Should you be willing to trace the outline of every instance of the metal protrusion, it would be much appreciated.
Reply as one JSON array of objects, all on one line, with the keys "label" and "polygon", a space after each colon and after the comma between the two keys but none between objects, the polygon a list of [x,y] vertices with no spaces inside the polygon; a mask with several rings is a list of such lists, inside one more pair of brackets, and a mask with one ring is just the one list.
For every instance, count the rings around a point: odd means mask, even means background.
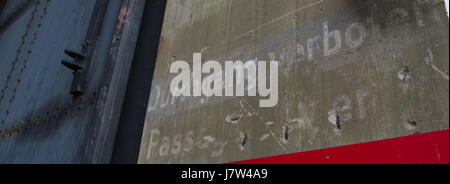
[{"label": "metal protrusion", "polygon": [[417,126],[417,122],[413,120],[407,120],[408,123],[413,126]]},{"label": "metal protrusion", "polygon": [[85,47],[89,45],[90,43],[90,41],[89,40],[85,40],[82,44],[83,47]]},{"label": "metal protrusion", "polygon": [[284,128],[284,138],[287,142],[288,140],[289,136],[288,138],[289,134],[289,128],[290,127],[286,126]]},{"label": "metal protrusion", "polygon": [[340,129],[338,130],[342,129],[342,125],[341,122],[342,124],[340,117],[337,113],[336,111],[336,123],[337,129]]},{"label": "metal protrusion", "polygon": [[243,134],[241,146],[244,147],[246,146],[247,142],[248,136],[246,132],[242,132]]},{"label": "metal protrusion", "polygon": [[86,57],[85,56],[81,54],[71,50],[66,49],[64,52],[69,56],[75,60],[78,61],[82,60]]},{"label": "metal protrusion", "polygon": [[63,60],[62,63],[63,65],[70,69],[74,71],[78,71],[82,69],[82,67],[76,64],[71,63],[67,61]]},{"label": "metal protrusion", "polygon": [[71,91],[70,93],[75,97],[81,96],[83,94],[83,90],[82,83],[80,81],[80,73],[78,71],[74,71],[73,74],[74,75],[73,82],[71,87]]},{"label": "metal protrusion", "polygon": [[[85,57],[83,54],[70,50],[66,49],[67,50],[64,50],[65,54],[66,54],[72,58],[73,58],[73,62],[71,62],[64,60],[62,62],[63,65],[73,71],[73,80],[72,82],[70,94],[72,94],[74,98],[78,97],[82,95],[84,90],[84,86],[86,74],[86,71],[83,70],[85,65],[84,61]],[[85,42],[86,45],[89,42]]]}]

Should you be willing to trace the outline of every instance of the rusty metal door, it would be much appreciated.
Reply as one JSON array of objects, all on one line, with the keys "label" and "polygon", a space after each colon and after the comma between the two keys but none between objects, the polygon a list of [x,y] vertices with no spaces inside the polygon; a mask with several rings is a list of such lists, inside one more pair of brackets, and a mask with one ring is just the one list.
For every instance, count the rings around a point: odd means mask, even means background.
[{"label": "rusty metal door", "polygon": [[55,0],[1,0],[0,17],[0,163],[108,163],[111,157],[118,117],[122,102],[134,47],[144,1],[128,0],[99,0],[95,1],[89,0],[63,1]]}]

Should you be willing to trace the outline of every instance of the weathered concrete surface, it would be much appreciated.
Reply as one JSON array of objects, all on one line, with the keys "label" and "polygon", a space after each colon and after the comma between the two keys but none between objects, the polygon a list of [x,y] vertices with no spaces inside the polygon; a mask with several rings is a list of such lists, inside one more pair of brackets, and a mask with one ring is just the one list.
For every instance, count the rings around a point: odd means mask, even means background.
[{"label": "weathered concrete surface", "polygon": [[[449,61],[449,27],[443,1],[435,0],[414,1],[408,0],[374,0],[370,1],[350,0],[196,0],[189,1],[173,0],[168,2],[145,126],[142,141],[139,163],[221,163],[351,144],[446,129],[449,127],[449,81],[448,77]],[[193,52],[202,52],[203,62],[213,59],[222,62],[226,60],[248,60],[256,58],[261,61],[273,59],[280,61],[279,86],[279,104],[273,108],[258,108],[260,97],[250,97],[172,98],[168,88],[173,75],[169,74],[170,63],[179,59],[191,62]]]}]

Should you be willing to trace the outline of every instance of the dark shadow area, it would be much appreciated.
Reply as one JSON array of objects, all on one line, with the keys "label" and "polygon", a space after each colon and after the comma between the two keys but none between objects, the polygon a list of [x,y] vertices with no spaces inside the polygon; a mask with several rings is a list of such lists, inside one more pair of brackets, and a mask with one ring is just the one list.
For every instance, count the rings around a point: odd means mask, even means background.
[{"label": "dark shadow area", "polygon": [[128,82],[126,92],[115,143],[111,163],[116,164],[135,164],[138,160],[141,140],[149,97],[151,89],[153,75],[156,59],[166,4],[166,0],[146,1],[137,44]]},{"label": "dark shadow area", "polygon": [[6,0],[0,0],[0,16],[2,13],[2,11],[6,3]]},{"label": "dark shadow area", "polygon": [[7,2],[7,0],[0,0],[0,34],[3,32],[12,24],[26,12],[30,7],[38,1],[36,0],[24,0],[17,2],[13,2],[13,6],[9,6],[4,10],[3,10],[7,5],[7,3],[11,3],[12,2]]}]

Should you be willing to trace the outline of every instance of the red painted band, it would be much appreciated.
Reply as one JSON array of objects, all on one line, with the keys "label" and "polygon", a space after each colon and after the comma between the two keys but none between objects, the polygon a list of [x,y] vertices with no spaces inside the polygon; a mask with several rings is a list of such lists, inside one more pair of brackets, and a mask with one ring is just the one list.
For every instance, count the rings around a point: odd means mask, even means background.
[{"label": "red painted band", "polygon": [[317,150],[283,155],[230,163],[233,164],[449,164],[449,129],[445,130],[428,133],[395,138],[377,141],[337,147]]}]

